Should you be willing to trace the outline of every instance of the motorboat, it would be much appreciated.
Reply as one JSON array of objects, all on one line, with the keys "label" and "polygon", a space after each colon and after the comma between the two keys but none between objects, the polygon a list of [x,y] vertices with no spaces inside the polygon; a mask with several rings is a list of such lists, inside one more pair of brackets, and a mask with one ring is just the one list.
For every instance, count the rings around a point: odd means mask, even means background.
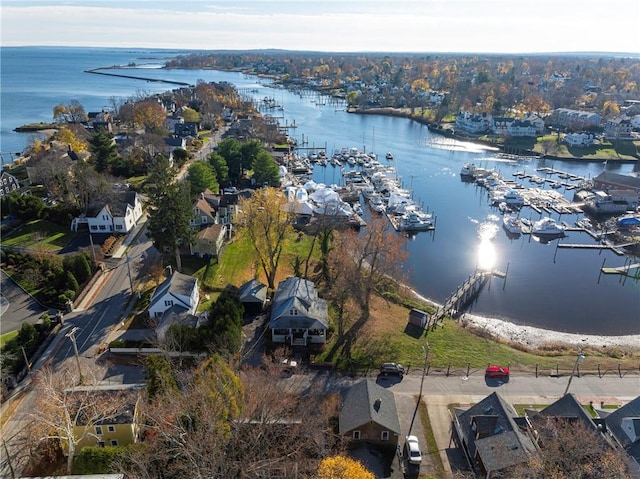
[{"label": "motorboat", "polygon": [[503,197],[503,201],[509,206],[514,207],[519,207],[524,205],[524,199],[521,193],[513,189],[506,192]]},{"label": "motorboat", "polygon": [[522,224],[520,219],[516,217],[509,215],[505,215],[503,218],[503,228],[509,233],[513,235],[518,235],[522,233]]},{"label": "motorboat", "polygon": [[385,156],[386,159],[389,160],[393,160],[394,158],[392,153],[391,152],[387,152]]},{"label": "motorboat", "polygon": [[564,227],[556,222],[555,220],[549,217],[545,217],[533,223],[532,226],[531,233],[540,236],[564,236]]},{"label": "motorboat", "polygon": [[369,199],[370,201],[370,205],[373,210],[378,213],[383,213],[385,210],[385,205],[380,196],[380,195],[376,194],[372,195]]},{"label": "motorboat", "polygon": [[397,229],[401,231],[423,231],[433,229],[433,219],[431,214],[425,213],[415,210],[413,210],[402,216],[400,218]]}]

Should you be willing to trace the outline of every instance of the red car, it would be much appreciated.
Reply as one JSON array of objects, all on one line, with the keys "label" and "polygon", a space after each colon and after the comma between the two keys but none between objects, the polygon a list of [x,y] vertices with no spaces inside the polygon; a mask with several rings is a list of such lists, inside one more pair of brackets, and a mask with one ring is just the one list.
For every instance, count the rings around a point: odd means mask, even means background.
[{"label": "red car", "polygon": [[485,372],[485,377],[494,378],[500,378],[509,379],[509,369],[506,367],[492,365],[488,366]]}]

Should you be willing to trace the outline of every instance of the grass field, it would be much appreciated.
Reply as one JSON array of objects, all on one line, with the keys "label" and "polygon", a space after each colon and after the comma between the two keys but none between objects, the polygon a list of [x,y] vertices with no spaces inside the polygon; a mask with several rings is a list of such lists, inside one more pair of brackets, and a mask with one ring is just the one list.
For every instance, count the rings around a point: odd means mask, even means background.
[{"label": "grass field", "polygon": [[75,235],[70,229],[44,220],[35,220],[27,223],[12,232],[8,235],[3,237],[1,242],[3,246],[16,247],[31,249],[41,249],[51,251],[58,251],[68,243]]},{"label": "grass field", "polygon": [[4,347],[5,344],[12,339],[17,335],[19,331],[15,330],[1,335],[0,338],[0,348]]}]

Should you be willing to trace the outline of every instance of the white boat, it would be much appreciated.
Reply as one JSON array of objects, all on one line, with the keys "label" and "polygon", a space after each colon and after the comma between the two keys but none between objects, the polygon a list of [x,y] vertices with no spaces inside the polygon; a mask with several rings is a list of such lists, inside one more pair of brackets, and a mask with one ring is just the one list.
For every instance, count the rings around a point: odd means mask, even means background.
[{"label": "white boat", "polygon": [[361,202],[355,202],[353,206],[354,214],[355,212],[358,216],[362,216],[363,214],[363,209],[360,203]]},{"label": "white boat", "polygon": [[425,231],[433,228],[433,220],[432,215],[415,210],[414,210],[400,217],[398,224],[398,230],[403,231]]},{"label": "white boat", "polygon": [[503,228],[509,233],[514,235],[518,235],[522,233],[522,224],[520,219],[516,217],[509,215],[505,215],[503,218]]},{"label": "white boat", "polygon": [[385,210],[385,205],[381,198],[378,194],[374,194],[376,195],[372,195],[369,199],[370,201],[370,205],[373,210],[378,213],[383,213]]},{"label": "white boat", "polygon": [[522,195],[517,191],[512,189],[503,195],[503,201],[509,206],[514,207],[524,206],[524,199]]},{"label": "white boat", "polygon": [[386,159],[389,160],[393,160],[394,158],[392,153],[391,152],[387,152],[385,156]]},{"label": "white boat", "polygon": [[465,163],[461,169],[460,174],[460,176],[464,179],[471,179],[475,178],[476,169],[477,169],[476,165],[472,163]]},{"label": "white boat", "polygon": [[564,235],[564,227],[556,222],[555,220],[549,217],[545,217],[533,223],[531,233],[540,236],[560,236]]}]

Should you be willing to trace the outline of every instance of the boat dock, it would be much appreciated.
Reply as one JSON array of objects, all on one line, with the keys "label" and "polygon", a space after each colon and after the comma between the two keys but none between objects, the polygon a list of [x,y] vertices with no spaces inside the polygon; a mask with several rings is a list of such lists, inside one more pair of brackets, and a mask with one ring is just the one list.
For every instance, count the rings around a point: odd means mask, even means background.
[{"label": "boat dock", "polygon": [[442,306],[434,313],[430,316],[428,326],[434,327],[447,316],[457,316],[475,299],[490,277],[492,273],[487,271],[476,272],[468,277],[449,297]]}]

